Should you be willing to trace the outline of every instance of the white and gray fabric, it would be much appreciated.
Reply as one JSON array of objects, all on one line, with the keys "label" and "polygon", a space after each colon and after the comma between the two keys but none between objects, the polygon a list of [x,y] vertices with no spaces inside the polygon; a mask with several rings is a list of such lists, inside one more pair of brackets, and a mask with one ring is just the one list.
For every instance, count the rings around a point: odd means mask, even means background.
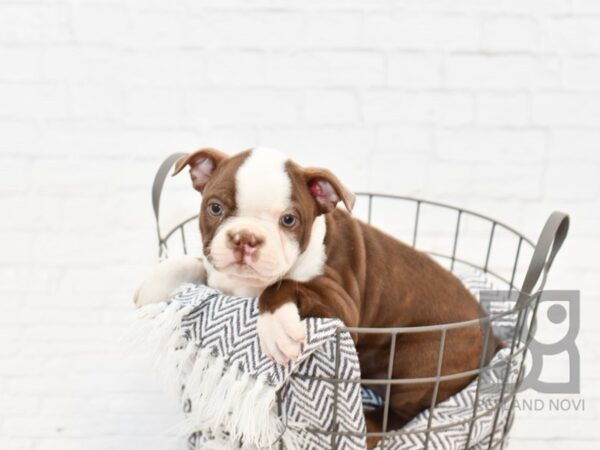
[{"label": "white and gray fabric", "polygon": [[[488,448],[490,438],[496,420],[495,438],[499,437],[506,424],[508,412],[508,404],[504,405],[496,419],[496,408],[507,364],[507,358],[511,350],[506,348],[499,351],[490,364],[490,370],[484,372],[463,390],[435,406],[431,420],[431,429],[428,433],[431,410],[425,410],[403,427],[400,434],[391,437],[387,437],[385,442],[378,445],[376,450],[412,450],[425,448],[425,443],[429,440],[429,448],[437,450],[464,450],[468,441],[470,450],[483,450]],[[510,387],[518,377],[519,362],[515,359],[509,366],[508,382]],[[476,418],[471,428],[471,420],[476,414]],[[474,406],[477,403],[478,407],[475,413]],[[479,393],[477,386],[479,381]]]},{"label": "white and gray fabric", "polygon": [[[141,308],[140,315],[151,328],[150,337],[155,338],[154,347],[159,367],[170,370],[167,378],[181,394],[186,420],[184,431],[190,434],[189,450],[230,449],[257,449],[272,448],[320,450],[332,447],[331,431],[349,432],[336,437],[336,449],[365,450],[363,404],[365,408],[381,405],[382,399],[373,391],[361,388],[359,363],[352,339],[347,332],[337,330],[344,325],[339,320],[311,318],[303,320],[308,338],[298,362],[285,367],[272,362],[261,352],[256,331],[258,308],[257,299],[228,296],[206,286],[189,284],[180,287],[168,302]],[[498,403],[498,389],[509,365],[508,383],[516,381],[518,370],[517,362],[506,365],[508,348],[494,357],[491,366],[497,368],[480,375],[479,389],[477,379],[461,392],[436,406],[431,418],[428,410],[422,412],[394,436],[388,438],[376,448],[399,450],[423,448],[427,440],[431,449],[456,450],[464,448],[468,439],[470,449],[477,450],[486,448],[495,420],[498,435],[506,423],[508,408],[501,408],[497,420],[494,412]],[[478,405],[476,419],[470,427],[476,401]],[[343,379],[349,382],[333,383],[326,379]],[[435,431],[427,431],[429,425],[436,427]]]},{"label": "white and gray fabric", "polygon": [[[286,449],[323,449],[331,446],[328,434],[307,433],[307,429],[332,430],[354,432],[365,429],[360,384],[360,370],[353,342],[348,332],[335,332],[343,325],[339,320],[310,318],[304,321],[307,339],[298,362],[285,367],[272,362],[261,352],[256,331],[258,312],[257,300],[224,295],[206,286],[189,284],[181,286],[168,303],[147,306],[140,310],[142,317],[151,320],[161,359],[158,365],[176,369],[166,377],[180,387],[187,419],[185,430],[191,432],[190,449],[229,448],[260,449],[277,447],[280,437]],[[348,436],[339,438],[339,448],[365,449],[365,442],[363,437]],[[337,384],[309,379],[303,377],[340,378],[350,382]],[[334,405],[336,388],[339,401]],[[282,401],[278,406],[277,395]],[[336,369],[336,358],[340,361]],[[331,414],[337,407],[337,414]]]}]

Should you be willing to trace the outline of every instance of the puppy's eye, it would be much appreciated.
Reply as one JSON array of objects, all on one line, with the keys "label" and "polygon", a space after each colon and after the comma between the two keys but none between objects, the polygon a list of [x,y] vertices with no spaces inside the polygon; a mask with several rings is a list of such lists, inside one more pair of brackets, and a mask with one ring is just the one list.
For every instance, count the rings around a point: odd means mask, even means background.
[{"label": "puppy's eye", "polygon": [[281,225],[287,228],[290,228],[297,224],[297,218],[295,215],[291,214],[283,214],[285,215],[281,216],[280,221]]},{"label": "puppy's eye", "polygon": [[208,210],[211,215],[216,216],[220,216],[224,213],[223,208],[220,204],[216,202],[213,202],[208,205]]}]

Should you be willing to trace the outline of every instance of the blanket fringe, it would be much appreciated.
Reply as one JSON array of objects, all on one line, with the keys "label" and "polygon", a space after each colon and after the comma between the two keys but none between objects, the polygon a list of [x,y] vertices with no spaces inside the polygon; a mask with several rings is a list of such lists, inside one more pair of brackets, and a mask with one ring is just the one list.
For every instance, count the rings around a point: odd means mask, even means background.
[{"label": "blanket fringe", "polygon": [[154,365],[162,373],[165,383],[182,395],[183,402],[191,401],[191,408],[181,429],[185,433],[192,433],[201,430],[224,430],[229,433],[232,442],[240,441],[244,443],[244,448],[273,449],[278,448],[279,438],[283,440],[286,450],[294,450],[303,448],[303,438],[299,430],[286,427],[276,410],[277,389],[262,377],[254,377],[235,365],[228,364],[218,353],[216,348],[202,348],[182,336],[180,325],[182,318],[193,309],[192,305],[183,306],[175,301],[168,304],[149,305],[140,309],[138,317],[152,328],[146,335],[145,346],[154,349],[153,354]]},{"label": "blanket fringe", "polygon": [[223,429],[230,432],[232,439],[241,441],[259,448],[271,448],[286,431],[284,426],[275,411],[276,389],[268,384],[261,378],[255,378],[241,371],[237,367],[225,364],[224,359],[204,350],[198,354],[193,370],[188,378],[189,382],[184,391],[184,396],[191,400],[192,408],[187,418],[187,431],[192,432],[199,429]]}]

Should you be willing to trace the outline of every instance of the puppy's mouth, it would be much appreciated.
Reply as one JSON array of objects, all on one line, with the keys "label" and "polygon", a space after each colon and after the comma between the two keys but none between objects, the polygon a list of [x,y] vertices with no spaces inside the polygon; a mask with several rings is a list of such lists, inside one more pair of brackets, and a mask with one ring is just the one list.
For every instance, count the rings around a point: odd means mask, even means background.
[{"label": "puppy's mouth", "polygon": [[263,277],[254,267],[245,260],[235,261],[225,266],[221,269],[218,269],[223,271],[227,270],[231,270],[242,275],[247,275],[255,277]]},{"label": "puppy's mouth", "polygon": [[251,280],[267,281],[272,279],[277,278],[277,276],[271,275],[267,275],[259,272],[256,268],[244,261],[235,261],[220,267],[215,267],[218,271],[223,272],[236,277],[244,279]]}]

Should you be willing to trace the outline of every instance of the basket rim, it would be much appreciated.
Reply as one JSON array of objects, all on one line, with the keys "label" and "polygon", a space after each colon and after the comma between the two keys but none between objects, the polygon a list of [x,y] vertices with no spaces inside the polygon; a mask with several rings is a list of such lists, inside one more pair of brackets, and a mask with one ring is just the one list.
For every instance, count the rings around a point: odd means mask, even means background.
[{"label": "basket rim", "polygon": [[[395,200],[411,201],[420,204],[430,205],[444,208],[454,210],[462,214],[466,214],[486,220],[490,222],[495,226],[499,226],[513,233],[525,242],[533,247],[536,246],[534,242],[522,233],[505,223],[484,214],[465,208],[446,203],[430,200],[424,198],[404,195],[391,194],[387,193],[362,191],[359,191],[354,194],[358,197],[397,199]],[[190,222],[199,217],[199,214],[194,214],[178,223],[169,230],[165,235],[160,237],[160,245],[164,244],[178,229]]]},{"label": "basket rim", "polygon": [[[496,278],[507,285],[511,292],[518,292],[523,299],[508,310],[493,315],[489,314],[476,319],[442,324],[404,327],[339,327],[337,332],[346,332],[364,334],[403,334],[433,332],[475,326],[479,326],[496,321],[519,312],[527,308],[536,297],[540,291],[529,294],[514,287],[511,281],[489,269],[477,265],[464,259],[424,249],[419,250],[430,255],[453,260],[479,270]],[[472,210],[441,202],[418,197],[377,192],[357,191],[355,196],[369,199],[369,216],[372,198],[380,198],[412,202],[416,203],[418,208],[420,204],[435,206],[455,211],[459,214],[467,214],[487,221],[494,227],[501,227],[514,234],[520,241],[528,244],[533,248],[536,244],[514,228],[502,222]],[[183,232],[183,227],[198,218],[200,214],[194,214],[176,224],[163,236],[159,238],[159,248],[165,247],[168,240],[178,231]]]}]

